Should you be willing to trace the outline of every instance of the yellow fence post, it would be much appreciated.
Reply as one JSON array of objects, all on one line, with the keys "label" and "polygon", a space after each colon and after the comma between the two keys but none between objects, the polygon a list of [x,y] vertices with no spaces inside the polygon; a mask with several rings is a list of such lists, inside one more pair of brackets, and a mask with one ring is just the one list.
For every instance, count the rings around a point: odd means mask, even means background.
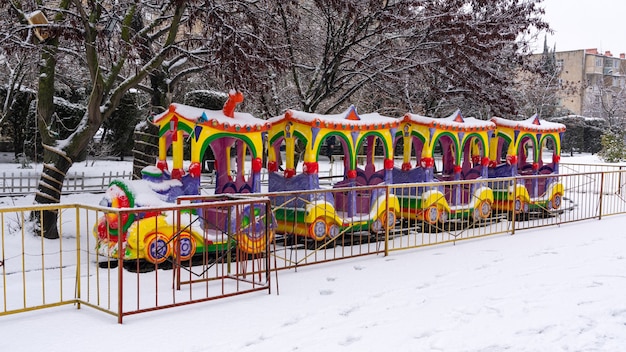
[{"label": "yellow fence post", "polygon": [[81,251],[80,240],[81,242],[80,221],[80,208],[77,204],[75,207],[76,215],[76,229],[75,227],[76,235],[76,276],[75,281],[76,293],[75,298],[78,310],[81,308],[81,269],[80,271],[81,263],[81,257],[80,255]]},{"label": "yellow fence post", "polygon": [[602,218],[603,206],[603,196],[604,182],[604,178],[605,172],[602,172],[601,175],[600,189],[599,202],[599,213],[598,220],[601,220]]},{"label": "yellow fence post", "polygon": [[[512,223],[512,230],[511,235],[514,235],[515,233],[516,220],[517,216],[516,211],[516,204],[517,198],[516,200],[517,194],[517,177],[513,176],[513,206],[511,219]],[[524,209],[523,208],[523,205],[520,201],[520,210]]]},{"label": "yellow fence post", "polygon": [[[388,224],[383,224],[385,230],[384,249],[384,256],[388,256],[389,254],[389,227],[391,227],[386,225]],[[386,199],[385,197],[386,207],[385,214],[387,214],[385,218],[384,217],[385,222],[388,222],[389,212],[389,204],[390,200],[389,197],[390,191],[390,187],[388,184],[385,188],[386,192]]]},{"label": "yellow fence post", "polygon": [[[123,257],[125,256],[121,255],[124,253],[123,241],[120,240],[116,245],[118,246],[118,253],[120,253],[117,258],[118,262],[118,305],[118,309],[117,313],[118,323],[122,325],[123,313],[123,270],[124,272]],[[121,219],[120,210],[116,210],[117,219]]]}]

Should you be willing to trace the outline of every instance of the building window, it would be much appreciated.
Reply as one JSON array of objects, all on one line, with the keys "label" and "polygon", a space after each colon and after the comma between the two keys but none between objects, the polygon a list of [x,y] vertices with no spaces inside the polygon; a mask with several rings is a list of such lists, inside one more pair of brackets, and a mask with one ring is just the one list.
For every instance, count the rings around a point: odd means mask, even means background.
[{"label": "building window", "polygon": [[596,67],[602,67],[603,65],[603,61],[601,57],[596,57],[595,64]]}]

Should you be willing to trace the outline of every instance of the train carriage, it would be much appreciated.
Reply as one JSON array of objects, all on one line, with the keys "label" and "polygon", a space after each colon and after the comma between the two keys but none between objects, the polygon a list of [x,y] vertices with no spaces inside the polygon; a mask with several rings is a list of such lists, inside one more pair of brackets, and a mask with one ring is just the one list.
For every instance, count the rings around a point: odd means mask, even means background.
[{"label": "train carriage", "polygon": [[[514,187],[502,182],[493,181],[489,183],[494,190],[495,203],[494,208],[499,211],[524,215],[538,212],[544,214],[559,210],[561,206],[564,189],[563,185],[556,176],[559,172],[559,166],[561,146],[561,138],[566,128],[563,124],[541,120],[535,115],[525,120],[515,121],[497,117],[490,118],[497,125],[496,134],[492,140],[490,157],[489,178],[493,179],[505,177],[522,176],[546,176],[544,177],[521,178]],[[544,154],[551,154],[550,158],[544,162]]]},{"label": "train carriage", "polygon": [[[369,231],[378,232],[395,225],[398,199],[394,196],[387,198],[383,188],[375,189],[370,188],[359,190],[354,187],[379,185],[391,183],[393,159],[392,137],[399,124],[399,120],[375,114],[359,115],[353,106],[342,113],[334,115],[325,115],[291,110],[270,120],[272,127],[269,134],[268,153],[269,192],[288,192],[288,196],[274,196],[274,213],[277,223],[277,232],[310,238],[318,241],[334,238],[347,231]],[[342,161],[344,170],[342,180],[336,183],[326,192],[307,193],[297,194],[303,190],[320,190],[319,173],[319,160],[323,146],[331,147],[335,139],[339,141],[343,155]],[[377,144],[382,148],[383,158],[382,167],[374,162]],[[365,150],[365,165],[362,169],[358,164],[359,150]],[[286,158],[284,171],[279,170],[281,166],[281,147],[285,147]],[[297,148],[302,148],[302,166],[299,170]]]},{"label": "train carriage", "polygon": [[[403,118],[396,140],[403,143],[403,162],[401,168],[394,168],[393,179],[395,184],[428,183],[443,181],[459,181],[480,178],[487,178],[487,171],[489,140],[495,128],[495,123],[464,117],[457,111],[446,118],[437,119],[408,113]],[[430,226],[436,227],[452,221],[461,221],[470,222],[489,218],[494,197],[491,189],[482,183],[470,183],[466,185],[459,183],[430,187],[420,186],[396,188],[396,195],[400,198],[402,216],[407,219],[423,221]]]}]

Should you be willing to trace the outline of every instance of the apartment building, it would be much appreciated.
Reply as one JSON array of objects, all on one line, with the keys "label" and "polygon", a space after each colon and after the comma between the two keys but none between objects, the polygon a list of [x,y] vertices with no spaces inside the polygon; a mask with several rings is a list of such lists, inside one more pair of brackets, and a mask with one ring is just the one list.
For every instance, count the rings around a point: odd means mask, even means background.
[{"label": "apartment building", "polygon": [[561,106],[572,114],[594,117],[600,117],[604,114],[602,105],[611,105],[615,103],[615,99],[626,99],[626,95],[622,97],[615,95],[622,94],[621,90],[626,87],[626,53],[621,53],[615,57],[609,50],[602,53],[594,48],[559,52],[555,52],[556,65],[559,71],[559,82],[563,85],[567,85],[570,89],[563,89],[559,97]]}]

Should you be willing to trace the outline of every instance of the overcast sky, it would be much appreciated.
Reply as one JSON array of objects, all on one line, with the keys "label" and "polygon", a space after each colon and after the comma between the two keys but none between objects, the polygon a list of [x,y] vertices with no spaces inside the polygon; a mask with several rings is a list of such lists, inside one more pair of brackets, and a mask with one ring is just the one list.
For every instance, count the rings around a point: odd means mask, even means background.
[{"label": "overcast sky", "polygon": [[[548,35],[548,44],[551,49],[556,44],[556,51],[564,51],[580,49],[595,48],[602,52],[609,51],[615,56],[626,52],[626,6],[626,2],[620,0],[544,0],[543,5],[545,9],[545,19],[550,25],[554,31],[554,35]],[[544,35],[540,35],[536,51],[542,51]]]}]

